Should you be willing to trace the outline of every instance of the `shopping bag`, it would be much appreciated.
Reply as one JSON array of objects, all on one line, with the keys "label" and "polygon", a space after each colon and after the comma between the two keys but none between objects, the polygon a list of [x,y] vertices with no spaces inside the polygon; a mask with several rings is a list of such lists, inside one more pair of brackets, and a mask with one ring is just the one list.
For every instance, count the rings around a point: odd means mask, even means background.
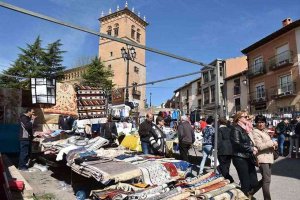
[{"label": "shopping bag", "polygon": [[211,161],[210,163],[210,167],[213,168],[215,164],[216,161],[217,163],[217,167],[219,164],[218,158],[215,162],[214,155],[215,151],[213,150],[211,155],[209,157]]}]

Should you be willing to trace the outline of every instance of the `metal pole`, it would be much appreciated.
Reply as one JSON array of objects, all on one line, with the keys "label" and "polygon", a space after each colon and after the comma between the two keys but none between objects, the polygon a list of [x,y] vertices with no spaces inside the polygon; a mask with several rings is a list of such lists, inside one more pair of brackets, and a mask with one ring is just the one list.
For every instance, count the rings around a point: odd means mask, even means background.
[{"label": "metal pole", "polygon": [[219,88],[219,67],[218,62],[216,62],[215,73],[215,112],[214,116],[215,120],[215,127],[214,144],[214,171],[216,174],[217,168],[217,156],[218,152],[217,148],[218,140],[217,142],[218,136],[218,120],[219,102],[220,95]]},{"label": "metal pole", "polygon": [[127,52],[128,57],[126,58],[127,60],[127,65],[126,80],[126,91],[125,102],[129,102],[129,87],[128,89],[129,83],[129,60],[130,60],[129,56],[129,52]]},{"label": "metal pole", "polygon": [[150,91],[150,109],[152,106],[151,97],[152,93]]}]

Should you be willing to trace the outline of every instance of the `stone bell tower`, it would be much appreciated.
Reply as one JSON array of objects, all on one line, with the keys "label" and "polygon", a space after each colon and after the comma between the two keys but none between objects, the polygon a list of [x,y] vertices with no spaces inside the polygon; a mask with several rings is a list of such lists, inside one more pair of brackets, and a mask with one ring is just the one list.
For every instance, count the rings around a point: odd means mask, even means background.
[{"label": "stone bell tower", "polygon": [[[99,57],[106,67],[110,69],[114,72],[113,83],[115,84],[115,88],[125,87],[127,80],[127,62],[129,62],[128,73],[129,71],[128,85],[131,86],[135,84],[146,83],[145,50],[134,47],[136,54],[135,59],[128,61],[122,57],[121,50],[123,48],[127,49],[126,44],[121,43],[100,37],[99,46]],[[133,8],[130,10],[126,1],[125,7],[121,10],[118,5],[115,13],[110,9],[106,16],[103,11],[99,20],[100,22],[100,33],[106,34],[143,45],[146,45],[146,28],[147,24],[145,17],[141,18],[140,13],[136,13]],[[138,87],[130,88],[128,90],[129,95],[128,96],[129,101],[134,102],[139,104],[139,108],[144,108],[146,92],[146,86],[142,86]],[[129,50],[132,46],[127,46]]]}]

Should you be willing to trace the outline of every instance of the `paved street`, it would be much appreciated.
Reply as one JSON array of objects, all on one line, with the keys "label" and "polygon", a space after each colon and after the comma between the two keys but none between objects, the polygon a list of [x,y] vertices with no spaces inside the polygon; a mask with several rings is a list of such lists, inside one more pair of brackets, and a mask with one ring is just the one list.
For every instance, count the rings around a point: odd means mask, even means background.
[{"label": "paved street", "polygon": [[[281,157],[274,163],[272,167],[272,171],[271,190],[272,200],[293,200],[300,199],[300,159],[295,159],[283,158]],[[233,165],[232,164],[231,170],[231,174],[236,182],[238,182],[238,176],[236,171]],[[254,196],[259,200],[263,200],[263,197],[262,190],[259,190],[257,194]],[[258,169],[258,175],[260,181],[261,176],[259,171]]]},{"label": "paved street", "polygon": [[[272,200],[296,200],[300,199],[300,159],[280,157],[275,162],[272,167],[271,191]],[[192,163],[200,165],[202,154],[198,150],[190,149],[189,153],[192,157]],[[231,167],[230,172],[234,179],[236,183],[239,183],[237,172],[235,168],[232,163]],[[257,200],[263,200],[263,194],[261,189],[254,195]],[[261,180],[261,175],[259,169],[257,168],[258,179]],[[207,171],[213,170],[207,167],[206,168]],[[196,152],[196,157],[195,155]]]}]

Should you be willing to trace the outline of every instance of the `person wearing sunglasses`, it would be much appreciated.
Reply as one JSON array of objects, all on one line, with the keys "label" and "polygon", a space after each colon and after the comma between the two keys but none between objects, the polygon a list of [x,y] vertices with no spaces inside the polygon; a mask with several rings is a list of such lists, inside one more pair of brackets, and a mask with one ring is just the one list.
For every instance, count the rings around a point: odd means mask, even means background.
[{"label": "person wearing sunglasses", "polygon": [[266,127],[266,119],[267,118],[262,115],[257,115],[255,118],[255,122],[256,126],[253,131],[253,136],[255,144],[255,145],[258,149],[257,157],[259,165],[259,168],[262,175],[262,179],[258,182],[262,187],[263,192],[264,200],[271,200],[270,190],[271,176],[271,166],[274,162],[274,157],[273,152],[278,146],[277,142],[272,140],[272,139],[268,133],[268,129]]},{"label": "person wearing sunglasses", "polygon": [[249,124],[249,121],[247,120],[248,114],[246,111],[238,111],[234,117],[234,125],[231,134],[231,140],[233,151],[233,158],[232,156],[233,164],[237,171],[238,175],[241,185],[241,189],[245,195],[251,198],[252,195],[254,195],[255,191],[258,186],[258,182],[254,159],[254,155],[256,155],[258,151],[254,144],[253,139],[251,139],[252,128]]}]

